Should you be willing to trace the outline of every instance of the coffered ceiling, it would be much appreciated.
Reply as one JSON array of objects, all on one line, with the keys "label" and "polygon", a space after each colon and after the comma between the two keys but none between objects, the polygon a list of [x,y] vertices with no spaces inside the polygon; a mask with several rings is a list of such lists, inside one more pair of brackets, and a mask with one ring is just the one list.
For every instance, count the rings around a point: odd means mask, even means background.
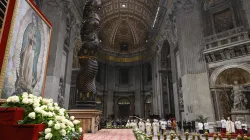
[{"label": "coffered ceiling", "polygon": [[[151,30],[153,25],[159,1],[160,0],[102,0],[103,6],[100,12],[101,22],[100,37],[103,45],[102,48],[104,50],[124,54],[132,53],[140,51],[145,49],[146,43],[148,39],[150,30]],[[121,52],[121,46],[126,45],[129,49]]]}]

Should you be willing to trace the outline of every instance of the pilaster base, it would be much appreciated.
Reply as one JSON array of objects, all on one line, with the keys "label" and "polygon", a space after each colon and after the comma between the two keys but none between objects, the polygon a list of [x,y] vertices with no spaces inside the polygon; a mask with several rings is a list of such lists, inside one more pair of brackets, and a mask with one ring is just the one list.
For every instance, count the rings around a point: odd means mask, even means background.
[{"label": "pilaster base", "polygon": [[102,113],[102,112],[98,110],[84,109],[71,109],[73,110],[68,110],[68,112],[70,115],[71,116],[75,116],[75,119],[77,119],[81,121],[82,123],[83,132],[86,133],[94,133],[98,131],[99,130],[100,116]]}]

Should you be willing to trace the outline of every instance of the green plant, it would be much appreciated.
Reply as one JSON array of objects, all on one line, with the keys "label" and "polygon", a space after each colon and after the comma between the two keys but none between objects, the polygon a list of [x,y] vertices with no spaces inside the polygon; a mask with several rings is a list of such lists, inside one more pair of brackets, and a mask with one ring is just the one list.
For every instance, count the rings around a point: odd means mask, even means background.
[{"label": "green plant", "polygon": [[209,117],[205,117],[205,119],[203,115],[197,115],[196,120],[196,122],[199,122],[204,123],[208,121]]}]

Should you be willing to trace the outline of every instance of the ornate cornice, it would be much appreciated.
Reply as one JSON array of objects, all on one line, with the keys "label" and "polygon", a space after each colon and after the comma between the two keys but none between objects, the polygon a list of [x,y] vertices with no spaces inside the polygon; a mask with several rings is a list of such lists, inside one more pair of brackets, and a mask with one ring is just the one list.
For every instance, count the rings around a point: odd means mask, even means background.
[{"label": "ornate cornice", "polygon": [[193,11],[194,10],[197,3],[197,0],[176,0],[174,3],[174,7],[176,11],[181,12],[186,14]]}]

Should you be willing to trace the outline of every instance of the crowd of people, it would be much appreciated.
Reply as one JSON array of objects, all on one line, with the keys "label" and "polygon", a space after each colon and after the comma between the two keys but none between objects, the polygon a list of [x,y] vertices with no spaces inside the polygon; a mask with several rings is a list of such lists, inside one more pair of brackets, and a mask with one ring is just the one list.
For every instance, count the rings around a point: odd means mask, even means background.
[{"label": "crowd of people", "polygon": [[[220,124],[221,125],[217,126],[217,129],[222,133],[227,133],[225,132],[240,134],[244,134],[248,133],[247,126],[246,122],[242,122],[238,119],[237,118],[235,122],[233,122],[230,118],[229,116],[227,119],[227,121],[223,116],[220,122]],[[199,133],[203,134],[205,131],[209,133],[209,126],[208,122],[198,122],[198,127]]]},{"label": "crowd of people", "polygon": [[126,127],[136,129],[134,130],[139,130],[149,135],[157,136],[158,134],[162,134],[167,130],[175,132],[177,124],[175,118],[172,118],[167,120],[163,119],[159,120],[157,119],[153,119],[153,122],[150,121],[150,119],[148,119],[145,121],[141,119],[140,119],[138,123],[138,119],[128,120],[126,124]]},{"label": "crowd of people", "polygon": [[[176,132],[176,130],[186,132],[195,132],[197,131],[197,129],[200,134],[204,134],[204,132],[206,132],[210,133],[209,129],[213,129],[214,126],[210,126],[208,122],[204,122],[188,121],[185,120],[176,122],[175,118],[170,118],[166,120],[164,119],[147,119],[145,120],[137,118],[132,118],[134,119],[118,119],[110,121],[109,120],[109,124],[116,127],[117,126],[123,126],[129,128],[137,129],[149,135],[154,135],[163,134],[166,130]],[[228,133],[246,134],[247,132],[247,126],[246,122],[241,122],[238,118],[235,122],[231,121],[230,116],[227,120],[224,118],[220,121],[220,125],[215,128],[217,128],[217,132],[219,131],[223,133],[230,132]]]}]

